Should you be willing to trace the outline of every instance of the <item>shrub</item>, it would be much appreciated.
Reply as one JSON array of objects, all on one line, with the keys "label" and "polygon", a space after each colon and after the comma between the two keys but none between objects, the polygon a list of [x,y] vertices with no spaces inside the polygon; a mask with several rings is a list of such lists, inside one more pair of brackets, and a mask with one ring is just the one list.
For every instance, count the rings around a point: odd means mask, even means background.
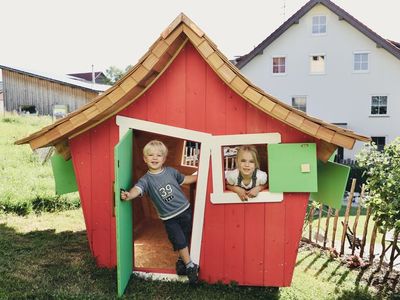
[{"label": "shrub", "polygon": [[366,169],[366,189],[368,193],[367,198],[367,205],[371,207],[371,210],[375,220],[381,229],[393,229],[400,230],[400,142],[400,138],[397,138],[391,143],[385,146],[384,151],[378,151],[376,145],[372,144],[367,144],[357,156],[358,165]]}]

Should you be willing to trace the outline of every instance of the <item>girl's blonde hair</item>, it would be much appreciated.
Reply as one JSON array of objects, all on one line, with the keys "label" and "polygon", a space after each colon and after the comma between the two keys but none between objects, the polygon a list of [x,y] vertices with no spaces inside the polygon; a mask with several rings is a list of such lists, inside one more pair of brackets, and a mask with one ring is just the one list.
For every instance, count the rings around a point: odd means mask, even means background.
[{"label": "girl's blonde hair", "polygon": [[168,153],[168,150],[164,143],[158,140],[152,140],[146,144],[143,149],[143,155],[146,155],[152,150],[160,151],[164,157],[166,157]]},{"label": "girl's blonde hair", "polygon": [[259,165],[258,152],[255,146],[253,145],[242,145],[237,148],[236,163],[238,166],[238,161],[240,153],[247,151],[251,153],[252,156],[255,164],[255,167],[259,169]]}]

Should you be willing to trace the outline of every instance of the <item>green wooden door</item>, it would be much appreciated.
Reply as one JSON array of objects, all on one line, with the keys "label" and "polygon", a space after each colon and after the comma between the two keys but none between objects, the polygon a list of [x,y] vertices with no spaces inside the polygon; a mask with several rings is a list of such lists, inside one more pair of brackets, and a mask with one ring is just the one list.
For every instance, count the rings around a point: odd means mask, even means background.
[{"label": "green wooden door", "polygon": [[133,236],[132,231],[133,227],[132,206],[132,201],[121,201],[120,196],[120,190],[122,189],[129,190],[132,184],[132,159],[133,131],[129,130],[115,147],[114,151],[115,173],[115,197],[116,231],[117,253],[117,278],[118,296],[122,296],[129,282],[133,269]]},{"label": "green wooden door", "polygon": [[272,192],[318,192],[317,175],[317,163],[316,144],[310,143],[305,143],[299,144],[296,143],[292,144],[268,144],[268,162],[269,190]]}]

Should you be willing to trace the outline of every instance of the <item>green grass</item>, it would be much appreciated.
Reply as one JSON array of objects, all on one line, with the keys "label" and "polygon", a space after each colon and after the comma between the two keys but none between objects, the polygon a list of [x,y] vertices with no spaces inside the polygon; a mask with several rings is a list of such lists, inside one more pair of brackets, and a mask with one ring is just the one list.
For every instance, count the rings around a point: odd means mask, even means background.
[{"label": "green grass", "polygon": [[25,215],[33,211],[37,212],[46,211],[56,211],[65,209],[69,209],[79,206],[79,200],[78,193],[73,193],[61,196],[55,195],[54,181],[50,163],[41,164],[37,155],[31,149],[29,145],[14,145],[15,141],[27,136],[32,133],[51,123],[52,118],[44,116],[19,116],[8,114],[0,118],[0,176],[1,180],[0,191],[0,211]]},{"label": "green grass", "polygon": [[[0,215],[0,299],[116,299],[116,270],[97,268],[90,253],[85,233],[85,227],[81,209],[56,213],[44,213],[38,216],[33,214],[23,217],[7,214]],[[243,287],[235,285],[211,285],[203,283],[193,289],[184,283],[178,283],[150,281],[133,277],[123,298],[146,299],[372,299],[378,295],[389,295],[391,290],[378,290],[366,283],[360,270],[350,270],[337,261],[330,258],[322,251],[300,250],[291,287],[281,288],[278,293],[263,287]]]}]

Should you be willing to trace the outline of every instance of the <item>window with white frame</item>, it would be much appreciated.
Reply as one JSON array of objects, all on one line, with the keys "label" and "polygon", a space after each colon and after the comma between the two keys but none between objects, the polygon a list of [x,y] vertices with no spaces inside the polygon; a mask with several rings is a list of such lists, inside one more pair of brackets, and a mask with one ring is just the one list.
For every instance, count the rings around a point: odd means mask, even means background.
[{"label": "window with white frame", "polygon": [[292,99],[292,107],[293,107],[304,112],[306,112],[306,107],[307,97],[305,96],[293,96]]},{"label": "window with white frame", "polygon": [[325,34],[326,32],[327,26],[326,22],[327,22],[326,16],[321,15],[319,16],[313,16],[312,19],[312,34]]},{"label": "window with white frame", "polygon": [[369,70],[369,57],[368,53],[354,53],[354,71],[358,72],[367,71]]},{"label": "window with white frame", "polygon": [[272,70],[273,74],[282,74],[286,73],[286,61],[285,57],[273,57],[273,63]]},{"label": "window with white frame", "polygon": [[383,151],[384,149],[384,147],[386,143],[386,138],[383,136],[374,136],[376,137],[371,137],[373,143],[377,146],[377,150],[379,151]]},{"label": "window with white frame", "polygon": [[372,96],[371,99],[371,115],[386,115],[387,113],[387,107],[388,97],[386,96]]},{"label": "window with white frame", "polygon": [[325,72],[325,62],[326,58],[325,55],[311,55],[310,58],[310,73],[313,74],[324,74]]}]

